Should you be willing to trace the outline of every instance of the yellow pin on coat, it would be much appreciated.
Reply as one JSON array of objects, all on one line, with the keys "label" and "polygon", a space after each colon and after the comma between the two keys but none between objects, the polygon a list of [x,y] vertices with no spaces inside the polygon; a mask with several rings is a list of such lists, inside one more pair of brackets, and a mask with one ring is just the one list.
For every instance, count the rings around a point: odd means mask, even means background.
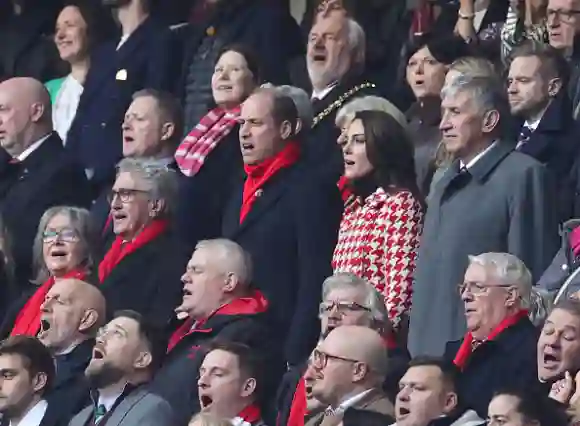
[{"label": "yellow pin on coat", "polygon": [[116,80],[125,81],[127,80],[127,73],[126,69],[122,69],[118,71],[116,75]]},{"label": "yellow pin on coat", "polygon": [[214,26],[211,26],[206,29],[206,34],[209,36],[214,36],[216,32],[216,30]]}]

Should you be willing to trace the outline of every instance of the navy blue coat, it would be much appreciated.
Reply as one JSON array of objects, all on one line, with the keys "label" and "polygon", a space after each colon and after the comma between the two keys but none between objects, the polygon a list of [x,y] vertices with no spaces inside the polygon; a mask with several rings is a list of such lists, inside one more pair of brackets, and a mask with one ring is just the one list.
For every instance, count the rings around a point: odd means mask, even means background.
[{"label": "navy blue coat", "polygon": [[258,197],[241,225],[240,212],[243,190],[243,182],[239,185],[226,209],[223,225],[223,236],[237,242],[252,256],[254,267],[254,283],[265,295],[268,300],[280,334],[285,337],[285,360],[293,366],[307,359],[317,340],[320,330],[318,313],[323,280],[332,274],[331,260],[337,239],[343,204],[336,185],[325,185],[317,181],[303,179],[304,169],[296,165],[280,171],[265,184],[262,195]]},{"label": "navy blue coat", "polygon": [[125,112],[132,101],[132,96],[135,92],[145,88],[168,90],[172,88],[179,71],[179,57],[173,35],[169,29],[157,24],[152,18],[148,18],[134,31],[118,51],[116,42],[107,43],[95,52],[79,104],[75,118],[67,135],[67,148],[71,153],[85,168],[93,171],[91,178],[95,190],[99,190],[114,179],[115,164],[122,158],[122,132],[121,128]]}]

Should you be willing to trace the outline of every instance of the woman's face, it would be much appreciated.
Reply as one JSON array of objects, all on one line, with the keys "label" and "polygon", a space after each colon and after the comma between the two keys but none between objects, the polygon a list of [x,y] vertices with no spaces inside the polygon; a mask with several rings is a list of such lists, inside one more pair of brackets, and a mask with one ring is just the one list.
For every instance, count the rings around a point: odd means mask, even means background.
[{"label": "woman's face", "polygon": [[48,222],[43,232],[43,257],[46,266],[51,275],[58,277],[63,275],[80,266],[86,259],[86,252],[77,232],[72,226],[69,216],[65,214],[61,213],[51,218]]},{"label": "woman's face", "polygon": [[349,125],[343,137],[339,140],[343,153],[345,176],[350,182],[364,177],[368,175],[373,171],[373,167],[367,156],[365,131],[361,119],[354,119]]},{"label": "woman's face", "polygon": [[70,63],[84,59],[88,53],[87,24],[76,6],[67,6],[59,14],[56,25],[55,42],[60,54],[61,59]]},{"label": "woman's face", "polygon": [[499,395],[494,397],[490,403],[488,409],[488,426],[529,426],[522,415],[517,409],[519,402],[517,397],[510,395]]},{"label": "woman's face", "polygon": [[249,95],[255,89],[254,77],[248,67],[246,60],[240,53],[233,51],[226,51],[219,59],[215,67],[211,82],[212,84],[212,91],[214,100],[218,106],[229,108],[240,105]]},{"label": "woman's face", "polygon": [[428,97],[435,96],[439,96],[444,83],[447,66],[437,61],[426,46],[418,50],[409,60],[406,69],[406,75],[407,81],[414,94],[415,98],[419,100]]}]

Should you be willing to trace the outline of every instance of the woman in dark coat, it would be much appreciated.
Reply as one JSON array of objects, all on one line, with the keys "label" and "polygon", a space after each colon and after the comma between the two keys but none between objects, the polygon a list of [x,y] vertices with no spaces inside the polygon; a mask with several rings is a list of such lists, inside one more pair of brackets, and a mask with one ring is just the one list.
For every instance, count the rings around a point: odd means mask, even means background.
[{"label": "woman in dark coat", "polygon": [[167,326],[172,318],[175,307],[181,302],[182,286],[180,279],[185,269],[190,253],[178,243],[170,226],[170,219],[173,212],[177,185],[174,171],[154,160],[134,159],[126,158],[119,163],[117,177],[110,195],[111,216],[113,228],[116,237],[99,265],[98,272],[101,290],[105,296],[109,313],[119,310],[131,309],[140,313],[159,326]]}]

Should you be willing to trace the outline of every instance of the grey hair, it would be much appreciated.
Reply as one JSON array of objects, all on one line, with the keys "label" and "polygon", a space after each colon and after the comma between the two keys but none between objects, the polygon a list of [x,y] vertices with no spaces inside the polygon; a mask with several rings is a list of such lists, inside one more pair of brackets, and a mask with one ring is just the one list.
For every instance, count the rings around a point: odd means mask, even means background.
[{"label": "grey hair", "polygon": [[136,174],[145,181],[151,185],[150,199],[153,201],[160,200],[165,200],[164,209],[160,213],[160,217],[167,217],[172,215],[176,206],[177,196],[177,187],[178,183],[175,171],[169,168],[166,162],[157,159],[149,158],[125,158],[117,164],[117,176],[121,173],[125,173]]},{"label": "grey hair", "polygon": [[302,123],[302,130],[310,129],[312,125],[314,113],[313,112],[312,103],[308,94],[303,89],[293,86],[287,85],[283,85],[275,88],[281,95],[286,96],[292,99],[297,109],[298,115]]},{"label": "grey hair", "polygon": [[33,268],[35,272],[35,277],[32,283],[40,285],[46,281],[51,275],[46,265],[43,253],[43,235],[49,222],[58,215],[64,215],[68,217],[70,221],[71,227],[77,234],[82,248],[84,261],[79,265],[90,271],[96,264],[100,242],[99,232],[93,224],[89,211],[83,208],[68,206],[56,206],[46,210],[40,219],[33,245]]},{"label": "grey hair", "polygon": [[500,112],[500,117],[504,117],[508,110],[508,105],[506,93],[504,88],[497,78],[489,77],[460,75],[443,88],[441,95],[442,100],[448,97],[455,96],[459,93],[467,93],[475,103],[482,114],[489,111],[494,110]]},{"label": "grey hair", "polygon": [[354,64],[352,65],[360,68],[364,68],[366,57],[366,35],[364,30],[360,24],[352,18],[346,18],[347,43],[354,59]]},{"label": "grey hair", "polygon": [[383,328],[388,322],[388,313],[385,304],[384,299],[374,286],[367,281],[351,273],[337,273],[324,280],[322,287],[322,299],[326,300],[329,294],[335,289],[352,288],[357,289],[364,292],[365,296],[364,306],[370,309],[370,314],[372,318],[374,328]]},{"label": "grey hair", "polygon": [[529,270],[523,262],[517,257],[508,253],[499,253],[489,252],[480,254],[476,256],[469,256],[469,265],[477,264],[487,269],[492,269],[495,278],[505,285],[513,285],[517,287],[519,291],[520,301],[520,307],[523,309],[530,309],[532,302],[532,276]]},{"label": "grey hair", "polygon": [[335,125],[340,128],[348,121],[352,120],[357,113],[363,111],[379,111],[384,112],[390,115],[406,130],[408,130],[408,123],[405,116],[396,106],[386,99],[376,96],[365,96],[356,98],[342,106],[336,115],[335,121]]},{"label": "grey hair", "polygon": [[480,57],[466,56],[468,57],[462,57],[452,62],[449,67],[449,71],[454,70],[462,75],[466,75],[472,77],[484,77],[493,78],[497,77],[497,71],[492,62],[484,58]]},{"label": "grey hair", "polygon": [[240,245],[233,241],[223,238],[204,240],[197,242],[195,250],[202,249],[210,250],[215,253],[215,257],[219,259],[220,268],[223,268],[223,273],[228,274],[232,273],[236,275],[241,284],[246,285],[250,285],[252,280],[253,266],[251,256]]}]

